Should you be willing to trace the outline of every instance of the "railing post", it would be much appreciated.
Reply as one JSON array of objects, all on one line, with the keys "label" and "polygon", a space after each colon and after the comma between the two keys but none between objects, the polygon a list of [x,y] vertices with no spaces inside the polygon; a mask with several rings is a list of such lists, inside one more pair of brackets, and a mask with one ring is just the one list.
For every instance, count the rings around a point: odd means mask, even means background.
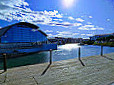
[{"label": "railing post", "polygon": [[44,75],[52,63],[52,49],[50,49],[50,62],[46,69],[45,69],[41,75]]},{"label": "railing post", "polygon": [[4,71],[7,71],[7,63],[6,58],[6,54],[3,54],[3,66],[4,64],[3,68],[4,66]]},{"label": "railing post", "polygon": [[101,56],[103,56],[103,46],[101,44]]},{"label": "railing post", "polygon": [[80,48],[79,46],[78,57],[80,61]]},{"label": "railing post", "polygon": [[79,46],[78,57],[79,61],[81,62],[82,66],[84,66],[86,65],[82,62],[81,57],[80,58],[81,52],[80,48]]},{"label": "railing post", "polygon": [[52,64],[52,49],[50,49],[50,64]]}]

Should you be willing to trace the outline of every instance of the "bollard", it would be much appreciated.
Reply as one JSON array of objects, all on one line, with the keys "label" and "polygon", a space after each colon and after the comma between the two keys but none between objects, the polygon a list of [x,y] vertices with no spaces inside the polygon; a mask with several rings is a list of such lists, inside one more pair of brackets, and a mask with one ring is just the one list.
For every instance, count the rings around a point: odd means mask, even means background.
[{"label": "bollard", "polygon": [[50,49],[50,64],[52,64],[52,49]]},{"label": "bollard", "polygon": [[101,56],[103,56],[103,46],[101,44]]},{"label": "bollard", "polygon": [[86,65],[82,62],[81,57],[80,58],[81,52],[80,48],[79,46],[78,57],[79,61],[81,62],[82,66],[84,66]]},{"label": "bollard", "polygon": [[52,49],[50,49],[50,62],[46,69],[45,69],[41,75],[41,76],[45,74],[51,65],[52,63]]},{"label": "bollard", "polygon": [[80,61],[80,48],[79,46],[78,57]]},{"label": "bollard", "polygon": [[6,58],[6,54],[3,54],[3,59],[4,71],[7,71],[7,63]]}]

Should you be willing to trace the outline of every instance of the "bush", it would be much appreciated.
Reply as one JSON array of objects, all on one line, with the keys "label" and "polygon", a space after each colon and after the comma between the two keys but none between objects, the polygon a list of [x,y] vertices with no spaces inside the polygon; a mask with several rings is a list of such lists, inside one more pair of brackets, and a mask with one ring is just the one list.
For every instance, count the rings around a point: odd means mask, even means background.
[{"label": "bush", "polygon": [[83,41],[84,45],[85,44],[91,45],[94,44],[94,41],[88,40],[90,41]]},{"label": "bush", "polygon": [[110,42],[104,43],[98,43],[94,42],[94,45],[98,45],[109,46],[114,47],[114,42]]}]

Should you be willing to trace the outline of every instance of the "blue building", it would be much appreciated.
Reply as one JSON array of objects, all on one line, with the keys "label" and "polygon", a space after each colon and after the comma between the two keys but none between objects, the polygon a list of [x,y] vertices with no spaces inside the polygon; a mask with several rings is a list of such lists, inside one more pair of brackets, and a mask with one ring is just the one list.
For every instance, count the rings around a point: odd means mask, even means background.
[{"label": "blue building", "polygon": [[39,29],[39,27],[33,24],[25,22],[19,22],[21,23],[17,23],[3,28],[1,29],[0,30],[0,53],[15,53],[15,52],[19,54],[20,53],[30,53],[42,51],[46,51],[51,50],[49,49],[56,50],[57,48],[57,44],[52,44],[48,41],[47,36],[44,32]]}]

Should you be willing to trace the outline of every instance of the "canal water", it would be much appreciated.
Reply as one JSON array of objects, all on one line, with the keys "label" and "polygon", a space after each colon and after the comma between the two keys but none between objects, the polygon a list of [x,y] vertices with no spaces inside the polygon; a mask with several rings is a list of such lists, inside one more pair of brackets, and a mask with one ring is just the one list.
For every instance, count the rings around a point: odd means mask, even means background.
[{"label": "canal water", "polygon": [[[100,46],[86,45],[81,46],[77,44],[67,44],[65,45],[60,45],[58,46],[58,50],[53,51],[52,53],[53,61],[58,61],[62,60],[73,59],[78,57],[78,50],[80,46],[81,49],[81,57],[85,57],[89,56],[100,55],[101,48]],[[27,65],[31,65],[35,64],[44,63],[49,61],[49,52],[40,52],[42,53],[37,53],[25,56],[14,58],[8,59],[7,62],[8,68],[23,66]],[[114,47],[110,47],[104,46],[103,49],[103,53],[106,54],[114,52]],[[1,59],[0,62],[0,69],[3,68],[3,63]]]}]

